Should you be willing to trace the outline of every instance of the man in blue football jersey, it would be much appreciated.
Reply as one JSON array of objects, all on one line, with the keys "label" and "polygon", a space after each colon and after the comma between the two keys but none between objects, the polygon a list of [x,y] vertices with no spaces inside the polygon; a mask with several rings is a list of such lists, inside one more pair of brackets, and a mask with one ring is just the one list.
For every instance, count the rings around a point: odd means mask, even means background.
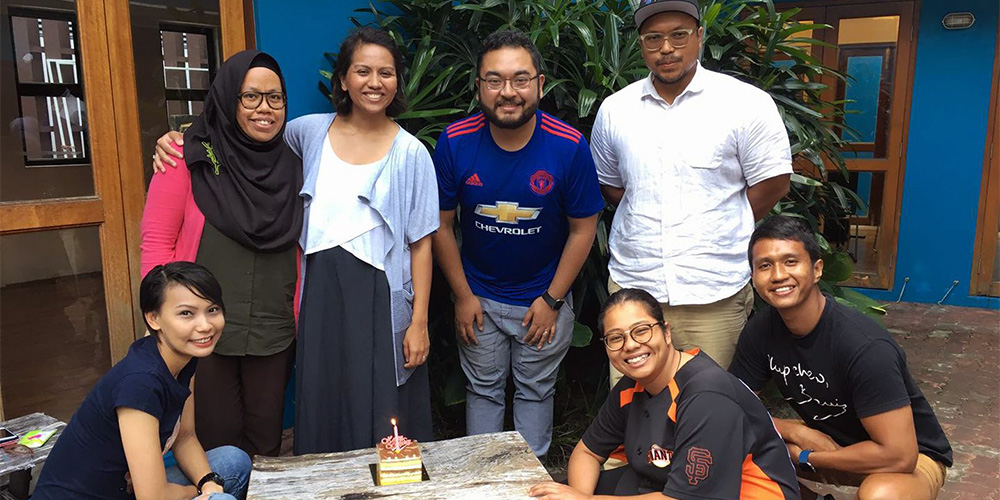
[{"label": "man in blue football jersey", "polygon": [[[588,254],[595,236],[597,216],[604,206],[591,153],[582,133],[538,109],[545,80],[540,70],[540,53],[524,33],[502,30],[485,38],[479,53],[476,83],[481,112],[446,127],[433,154],[440,192],[441,228],[433,237],[434,253],[454,293],[456,326],[460,342],[460,360],[467,379],[467,432],[471,435],[503,430],[506,380],[512,371],[514,379],[514,425],[538,456],[545,456],[551,441],[554,386],[559,364],[570,346],[574,319],[568,293]],[[461,251],[452,229],[460,206]]]}]

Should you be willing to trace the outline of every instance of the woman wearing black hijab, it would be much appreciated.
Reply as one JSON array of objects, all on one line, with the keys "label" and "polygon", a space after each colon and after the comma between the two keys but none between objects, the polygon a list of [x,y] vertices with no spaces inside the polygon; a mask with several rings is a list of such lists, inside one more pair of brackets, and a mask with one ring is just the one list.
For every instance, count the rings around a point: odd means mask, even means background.
[{"label": "woman wearing black hijab", "polygon": [[180,260],[197,262],[210,269],[221,283],[227,305],[226,325],[212,355],[200,361],[195,379],[196,432],[207,449],[227,444],[237,445],[249,454],[275,455],[279,452],[284,391],[294,356],[295,319],[294,306],[297,284],[297,240],[302,229],[303,208],[299,192],[303,183],[301,161],[284,143],[286,100],[284,81],[276,61],[266,53],[249,50],[234,55],[223,64],[213,82],[202,113],[184,134],[183,159],[178,168],[153,175],[142,220],[142,273],[159,264]]}]

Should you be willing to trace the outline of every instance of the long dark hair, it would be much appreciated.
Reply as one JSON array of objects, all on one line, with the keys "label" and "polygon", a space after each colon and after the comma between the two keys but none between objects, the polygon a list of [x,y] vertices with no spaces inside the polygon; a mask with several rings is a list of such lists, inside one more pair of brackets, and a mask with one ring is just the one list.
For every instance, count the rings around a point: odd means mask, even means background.
[{"label": "long dark hair", "polygon": [[342,89],[340,79],[346,77],[353,60],[355,52],[364,44],[371,44],[380,46],[388,50],[392,57],[397,81],[396,95],[386,109],[386,115],[390,117],[396,117],[406,110],[408,105],[404,95],[402,79],[402,55],[393,38],[384,30],[368,27],[362,27],[345,38],[340,47],[335,68],[330,83],[333,91],[331,100],[338,114],[349,115],[353,108],[353,103],[348,92]]},{"label": "long dark hair", "polygon": [[162,265],[158,265],[151,269],[142,280],[140,287],[140,307],[147,330],[157,335],[159,330],[154,330],[145,318],[147,313],[159,311],[165,300],[165,292],[170,286],[177,285],[183,286],[200,298],[218,306],[224,313],[225,309],[221,287],[214,275],[204,267],[196,263],[181,261],[177,261]]},{"label": "long dark hair", "polygon": [[607,312],[611,309],[627,302],[636,302],[642,305],[648,314],[652,317],[659,323],[664,323],[664,318],[662,310],[657,300],[649,293],[641,289],[627,288],[618,291],[612,294],[604,305],[598,317],[598,326],[602,336],[605,330],[604,325],[604,319]]}]

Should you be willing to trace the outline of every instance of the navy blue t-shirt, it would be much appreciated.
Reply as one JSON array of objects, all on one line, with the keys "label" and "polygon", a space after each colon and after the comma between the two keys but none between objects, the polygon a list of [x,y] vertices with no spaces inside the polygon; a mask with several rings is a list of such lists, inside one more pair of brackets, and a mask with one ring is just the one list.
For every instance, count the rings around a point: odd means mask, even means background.
[{"label": "navy blue t-shirt", "polygon": [[129,499],[135,497],[126,492],[126,475],[128,467],[122,443],[116,409],[120,407],[133,408],[152,415],[160,421],[159,434],[161,450],[174,432],[186,401],[190,396],[189,383],[195,372],[196,359],[192,359],[174,379],[158,351],[156,336],[147,336],[133,343],[126,357],[112,368],[90,392],[59,438],[45,464],[32,498],[37,500],[114,499]]},{"label": "navy blue t-shirt", "polygon": [[553,278],[568,236],[568,218],[586,218],[599,213],[604,207],[592,155],[582,133],[548,114],[538,111],[533,136],[521,150],[514,152],[504,151],[493,140],[487,118],[481,113],[449,125],[441,135],[434,152],[434,162],[437,173],[441,210],[453,210],[460,206],[460,225],[462,233],[461,258],[470,288],[476,295],[512,305],[527,306],[544,293]]}]

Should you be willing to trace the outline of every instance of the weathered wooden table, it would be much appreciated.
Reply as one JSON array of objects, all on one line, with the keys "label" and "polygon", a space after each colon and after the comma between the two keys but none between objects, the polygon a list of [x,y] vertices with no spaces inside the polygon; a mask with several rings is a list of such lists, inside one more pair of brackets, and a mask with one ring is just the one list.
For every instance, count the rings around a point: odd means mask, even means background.
[{"label": "weathered wooden table", "polygon": [[328,500],[337,499],[352,500],[384,498],[423,500],[466,499],[528,499],[527,491],[532,485],[552,479],[520,435],[512,431],[420,444],[424,464],[429,480],[418,483],[384,486],[374,486],[370,466],[377,461],[374,448],[338,453],[306,455],[294,457],[255,457],[247,500],[296,500],[305,499]]},{"label": "weathered wooden table", "polygon": [[14,433],[22,437],[29,431],[57,429],[57,432],[42,446],[33,450],[19,445],[0,448],[0,477],[11,475],[8,485],[9,494],[15,498],[24,499],[28,497],[28,488],[31,477],[31,468],[45,461],[66,424],[50,416],[40,413],[34,413],[2,422],[0,425],[7,428]]}]

